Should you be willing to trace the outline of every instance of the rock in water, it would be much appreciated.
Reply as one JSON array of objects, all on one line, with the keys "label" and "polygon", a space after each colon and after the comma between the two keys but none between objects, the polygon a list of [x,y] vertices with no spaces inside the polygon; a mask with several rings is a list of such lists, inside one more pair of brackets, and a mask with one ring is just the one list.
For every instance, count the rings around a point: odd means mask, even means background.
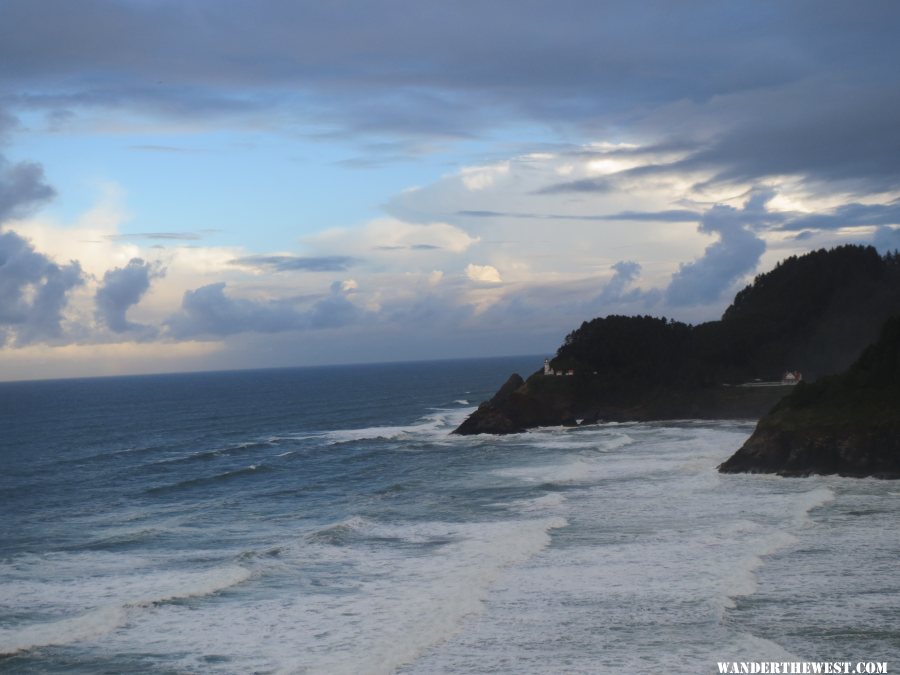
[{"label": "rock in water", "polygon": [[877,342],[866,349],[848,371],[810,384],[801,383],[766,416],[762,418],[752,436],[731,458],[718,467],[722,473],[755,472],[785,475],[834,474],[862,477],[900,478],[900,315],[887,321]]},{"label": "rock in water", "polygon": [[461,435],[471,435],[484,433],[497,434],[517,433],[524,431],[524,427],[516,423],[500,407],[509,400],[513,393],[524,385],[524,380],[519,374],[513,373],[490,400],[481,404],[476,411],[465,420],[453,433]]}]

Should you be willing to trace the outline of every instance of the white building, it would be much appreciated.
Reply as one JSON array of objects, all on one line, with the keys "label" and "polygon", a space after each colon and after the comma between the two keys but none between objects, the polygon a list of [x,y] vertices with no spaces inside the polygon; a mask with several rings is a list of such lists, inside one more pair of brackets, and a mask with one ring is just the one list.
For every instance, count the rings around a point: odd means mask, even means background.
[{"label": "white building", "polygon": [[802,374],[798,371],[788,371],[783,376],[781,384],[784,385],[795,385],[799,383],[802,379]]}]

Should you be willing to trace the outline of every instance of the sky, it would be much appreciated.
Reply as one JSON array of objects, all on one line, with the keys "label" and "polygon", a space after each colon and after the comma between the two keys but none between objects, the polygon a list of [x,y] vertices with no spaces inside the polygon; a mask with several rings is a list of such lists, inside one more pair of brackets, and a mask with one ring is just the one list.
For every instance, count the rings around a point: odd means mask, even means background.
[{"label": "sky", "polygon": [[0,0],[0,380],[552,353],[568,332],[596,315],[647,314],[694,322],[718,318],[738,289],[788,256],[846,243],[871,244],[883,252],[900,248],[900,6],[895,2],[688,1],[684,2],[335,0]]}]

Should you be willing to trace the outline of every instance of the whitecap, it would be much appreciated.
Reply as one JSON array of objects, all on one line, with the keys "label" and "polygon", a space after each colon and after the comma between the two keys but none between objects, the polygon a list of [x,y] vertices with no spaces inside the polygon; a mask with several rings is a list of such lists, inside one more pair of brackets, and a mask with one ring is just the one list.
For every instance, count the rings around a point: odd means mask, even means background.
[{"label": "whitecap", "polygon": [[[0,655],[9,655],[39,647],[70,644],[102,637],[123,625],[135,611],[171,601],[208,596],[244,582],[252,576],[248,569],[238,566],[230,566],[201,572],[185,572],[159,573],[148,578],[136,577],[114,580],[109,578],[85,580],[87,595],[91,594],[89,588],[98,585],[108,588],[118,582],[123,593],[116,601],[92,608],[76,616],[14,628],[0,629]],[[62,589],[53,592],[54,584],[47,584],[47,591],[55,593],[66,592]],[[149,587],[142,591],[135,589],[142,584]]]}]

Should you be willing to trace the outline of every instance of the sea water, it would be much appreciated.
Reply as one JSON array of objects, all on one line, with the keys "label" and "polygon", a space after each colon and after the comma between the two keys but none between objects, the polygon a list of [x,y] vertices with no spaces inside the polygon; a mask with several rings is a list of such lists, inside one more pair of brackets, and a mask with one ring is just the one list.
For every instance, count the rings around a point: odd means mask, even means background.
[{"label": "sea water", "polygon": [[899,483],[869,479],[719,475],[715,469],[752,433],[751,423],[687,421],[542,429],[503,437],[459,437],[448,434],[515,369],[527,375],[541,365],[538,357],[523,358],[0,384],[0,672],[19,673],[714,673],[718,661],[880,661],[900,669]]}]

